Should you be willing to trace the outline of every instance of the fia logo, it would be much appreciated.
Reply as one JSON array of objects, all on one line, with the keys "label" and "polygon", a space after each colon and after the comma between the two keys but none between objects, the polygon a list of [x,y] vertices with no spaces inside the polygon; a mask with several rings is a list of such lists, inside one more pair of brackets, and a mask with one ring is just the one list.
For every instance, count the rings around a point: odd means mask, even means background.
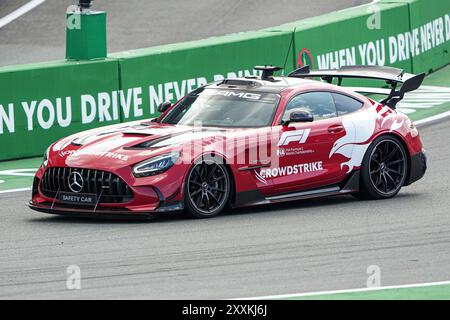
[{"label": "fia logo", "polygon": [[284,149],[277,149],[277,150],[276,152],[278,157],[281,157],[285,156],[286,153]]},{"label": "fia logo", "polygon": [[301,144],[305,143],[308,137],[311,130],[312,129],[302,129],[298,130],[285,132],[283,132],[279,141],[278,146],[285,146],[292,142],[297,142]]}]

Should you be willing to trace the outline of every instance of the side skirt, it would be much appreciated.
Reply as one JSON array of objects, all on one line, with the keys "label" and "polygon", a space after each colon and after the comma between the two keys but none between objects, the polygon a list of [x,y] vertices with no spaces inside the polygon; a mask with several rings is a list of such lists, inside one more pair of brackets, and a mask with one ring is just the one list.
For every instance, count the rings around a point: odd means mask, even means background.
[{"label": "side skirt", "polygon": [[236,199],[231,207],[240,207],[283,202],[288,201],[300,200],[321,197],[332,196],[357,192],[359,191],[360,172],[358,169],[340,184],[330,185],[319,188],[312,189],[293,192],[276,195],[265,197],[258,190],[254,190],[238,193],[236,195]]}]

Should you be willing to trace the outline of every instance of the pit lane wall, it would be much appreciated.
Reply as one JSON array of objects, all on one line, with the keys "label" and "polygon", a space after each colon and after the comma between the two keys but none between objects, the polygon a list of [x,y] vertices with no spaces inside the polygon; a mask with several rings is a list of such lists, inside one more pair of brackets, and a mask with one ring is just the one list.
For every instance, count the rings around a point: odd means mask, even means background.
[{"label": "pit lane wall", "polygon": [[401,68],[406,71],[415,73],[430,72],[444,66],[450,62],[450,1],[444,0],[381,0],[377,2],[317,17],[302,20],[267,29],[274,31],[286,31],[291,30],[295,36],[295,44],[296,66],[302,66],[307,64],[319,69],[338,68],[348,65],[387,65]]},{"label": "pit lane wall", "polygon": [[226,78],[256,75],[253,69],[254,66],[267,64],[284,65],[287,59],[287,72],[293,69],[293,37],[292,32],[286,31],[271,32],[263,31],[255,31],[210,38],[203,40],[162,46],[114,54],[110,56],[119,60],[121,74],[121,87],[128,91],[132,90],[142,92],[142,112],[138,116],[134,113],[133,118],[147,118],[157,113],[156,108],[162,101],[176,101],[192,90],[208,83]]},{"label": "pit lane wall", "polygon": [[0,68],[0,160],[21,158],[42,155],[46,148],[57,139],[70,134],[102,125],[120,122],[119,116],[112,113],[109,118],[97,111],[110,102],[111,93],[119,91],[119,71],[118,60],[109,60],[89,62],[55,62]]},{"label": "pit lane wall", "polygon": [[42,155],[45,150],[51,143],[64,136],[91,128],[139,119],[154,117],[157,113],[156,108],[159,103],[166,100],[175,101],[190,91],[209,82],[230,77],[253,75],[253,65],[271,63],[282,66],[288,58],[287,70],[292,70],[293,50],[292,32],[276,32],[256,31],[196,41],[125,52],[112,55],[106,60],[83,62],[67,62],[63,61],[13,67],[0,68],[0,160],[13,159]]},{"label": "pit lane wall", "polygon": [[0,68],[0,160],[20,158],[41,155],[50,143],[69,134],[95,127],[133,120],[153,117],[157,115],[156,107],[160,102],[169,100],[174,102],[188,92],[206,83],[229,77],[254,75],[252,67],[259,64],[286,65],[286,73],[298,66],[309,64],[316,68],[334,68],[355,64],[396,66],[411,72],[429,72],[450,63],[450,2],[445,0],[382,0],[378,2],[262,30],[229,35],[201,40],[111,54],[107,60],[82,62],[53,62],[13,67]]}]

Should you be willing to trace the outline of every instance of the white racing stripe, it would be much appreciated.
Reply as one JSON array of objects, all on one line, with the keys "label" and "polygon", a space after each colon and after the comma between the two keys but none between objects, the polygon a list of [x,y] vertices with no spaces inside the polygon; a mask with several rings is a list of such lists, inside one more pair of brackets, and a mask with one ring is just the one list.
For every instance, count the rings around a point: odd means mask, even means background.
[{"label": "white racing stripe", "polygon": [[401,109],[397,109],[400,111],[405,114],[410,114],[416,112],[416,110],[414,109],[407,108],[403,108]]},{"label": "white racing stripe", "polygon": [[[446,87],[432,86],[428,86],[424,85],[417,90],[413,92],[408,93],[403,100],[398,103],[397,108],[400,111],[406,114],[411,114],[417,111],[426,109],[430,109],[437,106],[444,104],[450,101],[450,88]],[[432,117],[421,120],[415,123],[418,124],[423,124],[434,121],[442,118],[446,116],[444,111],[443,116],[439,115],[438,114],[438,118]]]},{"label": "white racing stripe", "polygon": [[419,104],[421,105],[410,103],[402,103],[401,108],[399,105],[398,109],[410,108],[417,109],[428,109],[433,107],[437,105],[439,105],[442,103],[438,103],[430,104],[432,103],[424,104]]},{"label": "white racing stripe", "polygon": [[434,286],[445,285],[449,285],[450,281],[440,281],[442,282],[437,282],[423,283],[403,285],[385,286],[370,288],[366,288],[348,289],[342,290],[324,291],[305,293],[298,293],[290,294],[274,295],[255,297],[236,299],[237,300],[257,300],[278,299],[282,299],[293,298],[314,296],[321,295],[326,295],[347,293],[351,293],[366,292],[377,291],[389,289],[397,289],[416,288]]},{"label": "white racing stripe", "polygon": [[428,86],[424,85],[417,90],[406,94],[403,100],[398,103],[397,107],[399,110],[406,109],[425,109],[440,105],[446,103],[450,100],[450,88],[444,87],[432,86]]},{"label": "white racing stripe", "polygon": [[46,1],[47,0],[33,0],[19,8],[14,11],[6,16],[2,18],[0,18],[0,28],[1,28],[13,21],[21,16],[25,14],[33,9]]}]

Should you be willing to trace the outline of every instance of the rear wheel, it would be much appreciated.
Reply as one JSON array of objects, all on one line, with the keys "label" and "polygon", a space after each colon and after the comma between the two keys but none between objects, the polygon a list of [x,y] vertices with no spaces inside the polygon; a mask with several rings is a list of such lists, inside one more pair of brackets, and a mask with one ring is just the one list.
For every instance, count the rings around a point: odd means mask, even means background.
[{"label": "rear wheel", "polygon": [[185,187],[185,205],[188,212],[195,218],[207,218],[215,216],[222,212],[228,201],[230,193],[230,179],[229,174],[224,164],[219,163],[213,160],[203,160],[195,164],[190,170],[187,176]]},{"label": "rear wheel", "polygon": [[381,136],[374,141],[366,152],[361,168],[361,179],[360,192],[354,196],[359,198],[370,199],[381,199],[390,198],[396,195],[404,184],[406,178],[408,162],[406,152],[403,146],[397,138],[390,136]]}]

